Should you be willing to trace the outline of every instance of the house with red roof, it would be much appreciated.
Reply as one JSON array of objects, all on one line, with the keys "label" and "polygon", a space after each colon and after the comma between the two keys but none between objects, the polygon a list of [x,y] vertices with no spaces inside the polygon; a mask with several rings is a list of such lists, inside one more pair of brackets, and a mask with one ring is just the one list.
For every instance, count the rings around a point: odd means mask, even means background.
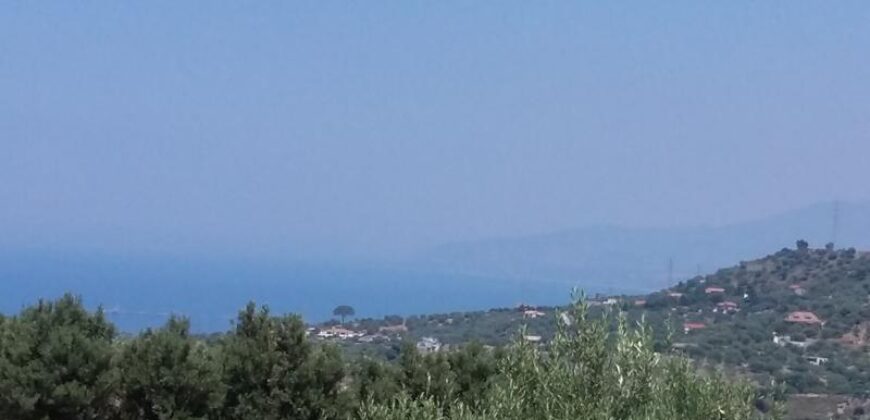
[{"label": "house with red roof", "polygon": [[688,334],[689,332],[706,328],[706,326],[704,323],[696,322],[687,322],[685,323],[684,324],[684,333]]},{"label": "house with red roof", "polygon": [[719,311],[723,313],[727,313],[736,312],[740,309],[737,303],[732,301],[724,301],[717,303],[715,311]]},{"label": "house with red roof", "polygon": [[797,323],[808,325],[820,325],[824,323],[817,315],[812,312],[806,311],[795,311],[790,313],[789,313],[785,319],[786,322]]}]

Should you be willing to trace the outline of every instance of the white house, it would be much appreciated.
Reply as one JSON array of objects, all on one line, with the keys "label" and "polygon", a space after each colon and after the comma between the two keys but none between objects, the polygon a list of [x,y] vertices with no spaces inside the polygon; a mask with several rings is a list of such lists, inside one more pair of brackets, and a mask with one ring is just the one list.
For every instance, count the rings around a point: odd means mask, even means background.
[{"label": "white house", "polygon": [[416,345],[418,350],[423,353],[437,352],[441,349],[442,345],[438,339],[431,337],[423,337]]}]

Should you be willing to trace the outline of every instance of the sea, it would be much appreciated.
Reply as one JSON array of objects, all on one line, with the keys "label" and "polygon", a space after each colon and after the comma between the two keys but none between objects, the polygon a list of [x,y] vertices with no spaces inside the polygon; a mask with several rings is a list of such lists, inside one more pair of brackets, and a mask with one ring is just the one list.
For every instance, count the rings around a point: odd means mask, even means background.
[{"label": "sea", "polygon": [[146,328],[161,326],[171,314],[188,317],[194,331],[200,334],[230,330],[239,311],[249,302],[267,306],[273,314],[300,314],[306,322],[318,322],[330,319],[333,308],[338,305],[352,305],[358,318],[378,318],[388,315],[404,316],[509,307],[522,303],[537,305],[559,305],[569,302],[572,282],[492,278],[400,265],[364,263],[246,261],[226,259],[143,258],[26,253],[14,254],[0,254],[0,313],[12,315],[42,299],[54,299],[68,292],[80,296],[87,307],[93,309],[100,307],[122,332],[135,333]]}]

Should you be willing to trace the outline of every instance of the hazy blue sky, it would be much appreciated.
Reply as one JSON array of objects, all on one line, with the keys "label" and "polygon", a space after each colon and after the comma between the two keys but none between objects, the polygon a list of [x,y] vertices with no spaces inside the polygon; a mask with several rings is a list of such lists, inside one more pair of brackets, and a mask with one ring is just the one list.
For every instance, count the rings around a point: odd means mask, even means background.
[{"label": "hazy blue sky", "polygon": [[870,1],[689,1],[643,2],[520,1],[190,2],[5,2],[0,10],[0,245],[8,247],[74,247],[115,252],[236,253],[247,255],[332,254],[403,250],[449,240],[543,231],[601,223],[650,226],[729,223],[829,199],[870,200]]}]

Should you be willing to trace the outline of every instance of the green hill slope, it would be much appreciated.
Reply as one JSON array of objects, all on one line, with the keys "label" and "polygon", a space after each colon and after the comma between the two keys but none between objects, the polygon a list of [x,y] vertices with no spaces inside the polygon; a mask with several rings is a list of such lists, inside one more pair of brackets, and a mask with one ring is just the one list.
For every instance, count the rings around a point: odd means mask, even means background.
[{"label": "green hill slope", "polygon": [[[621,309],[633,319],[645,318],[657,332],[657,345],[661,348],[671,345],[703,366],[722,368],[764,384],[774,381],[786,384],[791,393],[870,394],[870,355],[866,341],[870,340],[870,254],[850,249],[812,249],[800,240],[796,248],[782,250],[774,254],[682,282],[669,289],[643,296],[597,296],[588,300],[594,311]],[[526,308],[504,308],[485,311],[413,316],[402,321],[407,328],[406,337],[414,340],[433,336],[447,347],[473,341],[494,345],[507,343],[523,325],[529,339],[545,341],[553,335],[559,308],[537,307],[533,313]],[[385,334],[383,339],[361,343],[345,342],[346,347],[358,351],[379,352],[389,357],[396,352],[398,337]],[[382,326],[395,324],[399,321],[391,320],[360,320],[355,327],[373,334]]]}]

